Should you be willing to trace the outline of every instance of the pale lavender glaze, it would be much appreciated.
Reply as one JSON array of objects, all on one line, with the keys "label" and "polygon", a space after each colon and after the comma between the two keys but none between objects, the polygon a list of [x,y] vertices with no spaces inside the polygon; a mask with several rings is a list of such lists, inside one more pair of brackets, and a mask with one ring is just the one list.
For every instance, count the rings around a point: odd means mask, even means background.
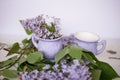
[{"label": "pale lavender glaze", "polygon": [[[105,40],[92,42],[83,41],[78,39],[74,37],[74,42],[76,43],[82,48],[92,52],[96,55],[97,55],[103,52],[106,46],[106,41]],[[101,46],[101,48],[99,50],[98,47]]]},{"label": "pale lavender glaze", "polygon": [[56,39],[50,40],[43,39],[37,38],[34,34],[32,37],[32,41],[35,47],[44,54],[44,57],[51,60],[54,60],[54,57],[58,51],[62,49],[63,47],[62,41],[62,37]]}]

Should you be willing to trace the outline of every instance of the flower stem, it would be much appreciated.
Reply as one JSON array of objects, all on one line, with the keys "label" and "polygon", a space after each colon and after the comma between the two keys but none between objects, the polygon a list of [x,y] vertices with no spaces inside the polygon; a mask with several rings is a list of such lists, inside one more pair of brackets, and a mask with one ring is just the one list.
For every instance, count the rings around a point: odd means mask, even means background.
[{"label": "flower stem", "polygon": [[[1,70],[9,69],[10,68],[18,62],[16,61],[19,61],[22,56],[24,52],[17,52],[19,55],[20,53],[20,55],[17,60],[16,60],[11,64],[8,66],[2,69],[0,69]],[[4,48],[4,50],[9,51],[9,49]]]}]

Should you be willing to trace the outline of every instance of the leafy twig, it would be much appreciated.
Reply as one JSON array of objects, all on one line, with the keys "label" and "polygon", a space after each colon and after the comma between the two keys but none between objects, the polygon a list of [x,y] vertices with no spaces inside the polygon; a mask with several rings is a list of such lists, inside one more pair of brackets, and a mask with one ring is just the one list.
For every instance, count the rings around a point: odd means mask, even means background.
[{"label": "leafy twig", "polygon": [[[20,55],[17,60],[14,61],[16,62],[14,62],[8,66],[1,70],[3,70],[8,69],[17,63],[17,61],[19,61],[22,56],[24,52],[16,52],[20,54]],[[5,48],[3,48],[8,51],[10,50]]]},{"label": "leafy twig", "polygon": [[11,51],[9,49],[5,48],[3,48],[3,50],[7,51]]}]

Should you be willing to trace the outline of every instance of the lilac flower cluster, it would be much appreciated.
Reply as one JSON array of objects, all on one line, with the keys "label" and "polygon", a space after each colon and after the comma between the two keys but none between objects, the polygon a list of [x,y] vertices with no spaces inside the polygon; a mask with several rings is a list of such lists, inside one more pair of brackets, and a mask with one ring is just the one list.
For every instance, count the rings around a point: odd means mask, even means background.
[{"label": "lilac flower cluster", "polygon": [[60,24],[60,19],[59,18],[51,17],[47,16],[49,15],[42,15],[38,16],[34,18],[25,20],[21,20],[21,23],[24,28],[29,30],[33,32],[37,37],[44,39],[55,39],[61,37],[60,30],[60,26],[59,28]]},{"label": "lilac flower cluster", "polygon": [[[20,73],[21,79],[22,80],[92,80],[91,75],[90,77],[91,73],[90,74],[89,69],[85,64],[81,64],[78,60],[74,59],[70,64],[67,63],[67,59],[66,61],[65,59],[61,61],[60,64],[55,64],[55,65],[51,67],[49,64],[42,68],[44,69],[40,71],[36,70],[32,71],[29,73],[28,72]],[[49,69],[52,68],[52,70]]]},{"label": "lilac flower cluster", "polygon": [[77,43],[74,43],[74,36],[72,35],[69,36],[64,36],[62,39],[62,41],[64,46],[71,45],[71,46]]}]

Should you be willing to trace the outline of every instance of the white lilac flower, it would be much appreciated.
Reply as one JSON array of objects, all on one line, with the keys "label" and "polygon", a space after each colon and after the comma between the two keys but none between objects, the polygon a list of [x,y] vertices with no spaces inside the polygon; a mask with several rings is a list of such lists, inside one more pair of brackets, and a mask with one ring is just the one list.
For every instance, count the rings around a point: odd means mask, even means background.
[{"label": "white lilac flower", "polygon": [[75,64],[77,66],[81,65],[80,64],[80,62],[79,61],[75,59],[74,61],[73,59],[73,64]]},{"label": "white lilac flower", "polygon": [[43,69],[44,70],[46,70],[50,68],[50,65],[48,64],[44,66]]},{"label": "white lilac flower", "polygon": [[46,16],[44,16],[46,24],[49,26],[51,26],[51,22],[52,24],[54,20],[53,18],[48,16],[47,14]]},{"label": "white lilac flower", "polygon": [[54,21],[55,24],[58,25],[60,24],[60,18],[58,18],[52,17]]}]

